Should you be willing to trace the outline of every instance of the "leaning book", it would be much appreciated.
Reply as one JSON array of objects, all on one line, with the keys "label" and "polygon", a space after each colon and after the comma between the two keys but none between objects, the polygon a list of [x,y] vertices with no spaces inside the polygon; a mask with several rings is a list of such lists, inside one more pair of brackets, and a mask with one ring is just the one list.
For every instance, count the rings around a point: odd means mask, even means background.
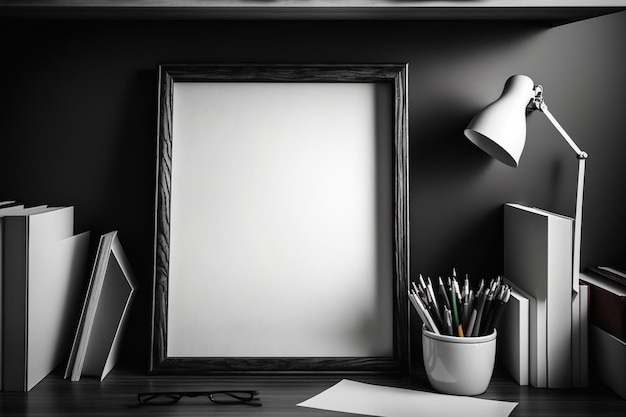
[{"label": "leaning book", "polygon": [[100,237],[91,275],[77,329],[64,376],[72,381],[78,381],[83,376],[96,377],[103,380],[113,368],[117,360],[124,325],[135,290],[135,279],[119,240],[117,231],[113,231]]}]

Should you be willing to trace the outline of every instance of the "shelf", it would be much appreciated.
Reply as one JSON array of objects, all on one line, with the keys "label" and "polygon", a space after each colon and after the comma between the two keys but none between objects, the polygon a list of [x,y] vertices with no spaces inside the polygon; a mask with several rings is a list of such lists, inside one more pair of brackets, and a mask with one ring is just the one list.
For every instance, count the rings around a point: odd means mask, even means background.
[{"label": "shelf", "polygon": [[321,19],[372,20],[545,20],[560,22],[579,20],[619,11],[626,10],[626,0],[483,0],[432,1],[416,0],[92,0],[0,0],[0,17],[34,18],[141,19],[196,19],[311,20]]}]

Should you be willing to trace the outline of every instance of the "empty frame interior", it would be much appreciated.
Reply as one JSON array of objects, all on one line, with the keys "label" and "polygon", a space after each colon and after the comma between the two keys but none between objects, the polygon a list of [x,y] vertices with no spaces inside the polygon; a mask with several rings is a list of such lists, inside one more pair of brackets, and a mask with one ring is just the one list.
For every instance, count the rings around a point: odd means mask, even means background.
[{"label": "empty frame interior", "polygon": [[406,181],[406,70],[404,65],[347,66],[268,66],[164,65],[160,67],[159,148],[152,370],[176,372],[257,371],[397,370],[406,360],[406,284],[407,280]]}]

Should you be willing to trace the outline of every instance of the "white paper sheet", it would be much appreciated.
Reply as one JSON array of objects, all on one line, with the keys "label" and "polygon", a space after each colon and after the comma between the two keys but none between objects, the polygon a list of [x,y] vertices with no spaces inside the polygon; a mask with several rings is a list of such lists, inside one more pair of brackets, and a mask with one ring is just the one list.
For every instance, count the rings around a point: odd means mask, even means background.
[{"label": "white paper sheet", "polygon": [[413,417],[417,416],[444,417],[459,415],[466,417],[501,417],[508,416],[519,403],[490,400],[471,397],[448,395],[362,383],[344,379],[332,387],[297,405],[299,406],[373,416],[388,417]]}]

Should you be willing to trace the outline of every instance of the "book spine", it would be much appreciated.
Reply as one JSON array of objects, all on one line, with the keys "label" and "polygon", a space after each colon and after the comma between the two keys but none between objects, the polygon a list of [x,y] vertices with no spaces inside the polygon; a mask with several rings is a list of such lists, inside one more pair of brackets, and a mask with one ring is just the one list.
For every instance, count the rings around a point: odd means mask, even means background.
[{"label": "book spine", "polygon": [[626,276],[621,275],[617,273],[612,272],[609,270],[598,267],[590,267],[589,270],[601,276],[608,278],[617,283],[621,285],[626,285]]},{"label": "book spine", "polygon": [[2,325],[3,337],[2,361],[3,365],[3,391],[26,391],[27,349],[28,302],[27,298],[28,288],[28,216],[17,216],[15,217],[6,217],[4,221],[3,252],[4,269],[3,311],[3,321]]}]

